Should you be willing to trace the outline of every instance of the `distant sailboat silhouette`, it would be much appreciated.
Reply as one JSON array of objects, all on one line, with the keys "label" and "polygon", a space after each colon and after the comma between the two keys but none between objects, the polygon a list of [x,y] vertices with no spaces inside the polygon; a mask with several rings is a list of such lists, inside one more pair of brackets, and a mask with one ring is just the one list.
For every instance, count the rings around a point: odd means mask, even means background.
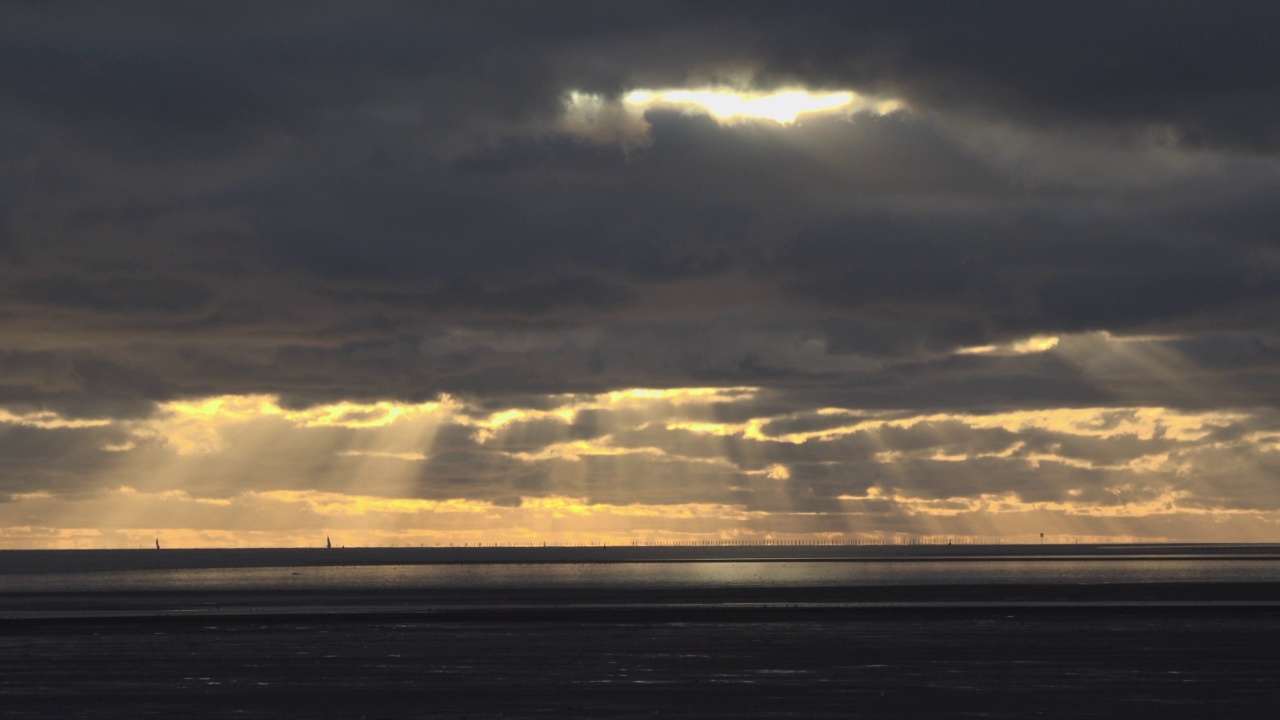
[{"label": "distant sailboat silhouette", "polygon": [[158,537],[155,542],[155,546],[157,550],[161,549],[160,543],[158,539]]},{"label": "distant sailboat silhouette", "polygon": [[329,536],[326,536],[326,548],[331,549],[332,547],[331,541]]}]

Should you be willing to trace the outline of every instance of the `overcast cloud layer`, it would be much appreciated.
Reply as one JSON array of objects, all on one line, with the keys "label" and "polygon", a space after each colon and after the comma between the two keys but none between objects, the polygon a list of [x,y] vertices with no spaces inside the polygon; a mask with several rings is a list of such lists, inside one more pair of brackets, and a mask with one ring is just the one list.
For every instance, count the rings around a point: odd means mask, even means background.
[{"label": "overcast cloud layer", "polygon": [[[191,542],[236,542],[235,530],[307,534],[309,521],[278,528],[234,503],[292,500],[323,528],[315,493],[537,510],[548,497],[608,508],[691,508],[724,519],[697,532],[850,532],[850,516],[870,532],[1032,533],[1036,526],[988,523],[989,502],[1062,517],[1162,516],[1151,524],[1051,528],[1088,537],[1264,538],[1279,506],[1280,301],[1280,5],[1264,2],[645,2],[639,3],[8,3],[0,12],[0,524],[32,545],[93,524],[89,502],[123,507],[119,487],[225,514]],[[726,121],[672,107],[629,110],[623,100],[635,89],[710,87],[857,92],[891,106],[802,116],[797,123]],[[285,416],[343,404],[436,407],[430,437],[361,443]],[[233,395],[257,409],[195,443],[174,425],[186,404]],[[698,388],[730,393],[620,416],[603,394],[634,388]],[[631,517],[573,529],[623,537],[678,530]],[[164,478],[119,469],[171,467],[204,452],[205,467]],[[164,513],[141,510],[109,528],[152,531]],[[254,444],[256,423],[279,423],[280,445]],[[968,527],[929,525],[964,506]],[[361,457],[381,457],[358,468],[307,465]],[[1142,419],[1112,432],[1085,431],[1123,416]],[[529,529],[529,518],[505,518],[494,526]]]}]

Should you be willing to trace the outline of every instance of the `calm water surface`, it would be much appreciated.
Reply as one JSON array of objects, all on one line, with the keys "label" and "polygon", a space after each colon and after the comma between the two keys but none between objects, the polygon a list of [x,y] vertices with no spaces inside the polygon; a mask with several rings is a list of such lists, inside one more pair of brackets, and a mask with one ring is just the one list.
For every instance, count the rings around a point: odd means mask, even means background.
[{"label": "calm water surface", "polygon": [[1064,560],[1003,560],[883,562],[737,562],[407,565],[159,570],[25,574],[0,577],[0,592],[89,592],[179,590],[319,590],[565,588],[656,589],[750,587],[820,587],[913,585],[1165,583],[1170,582],[1280,582],[1280,559],[1205,558],[1201,559]]}]

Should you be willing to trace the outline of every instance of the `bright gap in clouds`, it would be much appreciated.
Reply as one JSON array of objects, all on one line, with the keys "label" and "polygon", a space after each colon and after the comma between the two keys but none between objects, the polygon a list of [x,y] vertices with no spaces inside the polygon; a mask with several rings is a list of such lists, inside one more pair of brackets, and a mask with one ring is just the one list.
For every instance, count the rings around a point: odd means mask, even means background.
[{"label": "bright gap in clouds", "polygon": [[840,111],[854,112],[870,110],[882,114],[898,109],[901,105],[895,101],[879,101],[863,97],[852,91],[814,93],[801,89],[790,89],[767,92],[738,91],[720,88],[699,89],[640,89],[632,91],[623,97],[624,105],[642,112],[651,108],[679,109],[688,112],[704,112],[722,122],[749,119],[766,119],[782,124],[794,123],[801,114]]},{"label": "bright gap in clouds", "polygon": [[560,129],[595,142],[606,143],[618,142],[626,146],[642,146],[648,143],[649,126],[644,117],[648,110],[665,110],[708,115],[721,125],[753,121],[768,121],[783,125],[793,125],[805,115],[869,113],[883,115],[904,109],[900,100],[861,95],[851,90],[820,93],[798,88],[788,88],[765,92],[715,87],[699,88],[641,88],[633,90],[618,99],[573,90],[565,96],[565,112],[558,122]]}]

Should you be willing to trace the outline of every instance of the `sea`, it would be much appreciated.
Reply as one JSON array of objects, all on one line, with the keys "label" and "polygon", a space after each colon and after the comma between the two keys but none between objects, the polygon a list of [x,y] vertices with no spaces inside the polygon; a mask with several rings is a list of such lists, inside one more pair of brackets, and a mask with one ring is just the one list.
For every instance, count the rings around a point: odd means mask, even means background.
[{"label": "sea", "polygon": [[780,560],[714,560],[670,562],[605,562],[398,564],[384,565],[318,565],[267,567],[176,568],[17,573],[0,575],[0,593],[85,593],[171,591],[270,591],[488,589],[613,589],[617,590],[710,588],[715,589],[945,585],[1102,585],[1124,583],[1243,583],[1280,581],[1280,557],[1152,557],[1107,558],[1043,558],[1029,557],[959,561],[955,559],[849,560],[839,561],[797,558]]},{"label": "sea", "polygon": [[1280,583],[1280,546],[1267,544],[1056,545],[1055,546],[686,546],[409,548],[0,551],[0,595],[8,596],[7,611],[13,613],[22,594],[100,595],[104,593],[209,592],[398,592],[540,590],[612,591],[624,596],[634,591],[750,590],[934,586],[951,587],[1077,586]]}]

